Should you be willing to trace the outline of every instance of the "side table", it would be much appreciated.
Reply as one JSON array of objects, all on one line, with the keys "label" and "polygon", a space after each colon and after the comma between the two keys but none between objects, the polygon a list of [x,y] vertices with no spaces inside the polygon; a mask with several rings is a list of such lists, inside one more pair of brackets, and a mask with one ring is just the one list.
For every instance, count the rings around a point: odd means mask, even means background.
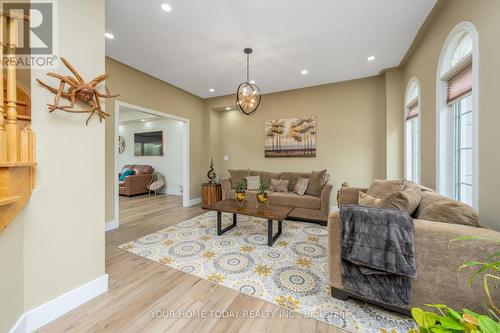
[{"label": "side table", "polygon": [[215,183],[203,183],[202,186],[202,192],[201,190],[202,198],[202,208],[206,208],[217,202],[222,200],[222,191],[221,184]]}]

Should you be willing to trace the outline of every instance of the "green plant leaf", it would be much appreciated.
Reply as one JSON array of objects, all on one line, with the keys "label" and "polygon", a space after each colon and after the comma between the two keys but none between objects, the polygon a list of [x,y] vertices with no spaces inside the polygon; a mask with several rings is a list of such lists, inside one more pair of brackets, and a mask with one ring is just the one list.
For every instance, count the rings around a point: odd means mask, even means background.
[{"label": "green plant leaf", "polygon": [[482,267],[473,273],[468,279],[468,286],[471,287],[473,282],[477,277],[480,274],[492,268],[495,268],[496,264],[497,263],[490,263],[492,264],[488,264],[482,265]]},{"label": "green plant leaf", "polygon": [[454,319],[449,317],[443,317],[439,319],[442,326],[444,329],[459,330],[464,330],[464,328],[462,324]]},{"label": "green plant leaf", "polygon": [[464,263],[459,267],[459,271],[460,270],[463,268],[472,267],[480,265],[483,265],[487,263],[476,261],[468,261]]},{"label": "green plant leaf", "polygon": [[490,318],[486,316],[480,316],[478,320],[479,324],[479,327],[483,333],[496,333],[500,332],[500,324],[497,323]]},{"label": "green plant leaf", "polygon": [[424,326],[424,312],[422,309],[418,308],[412,308],[411,311],[412,316],[418,326],[420,327]]},{"label": "green plant leaf", "polygon": [[423,310],[419,308],[413,308],[411,311],[413,318],[417,324],[420,328],[429,328],[433,327],[440,318],[439,316],[432,312],[428,312]]},{"label": "green plant leaf", "polygon": [[460,236],[453,238],[450,242],[454,241],[471,240],[485,240],[493,242],[500,243],[500,241],[492,239],[486,237],[478,236],[473,236],[463,235],[465,236]]},{"label": "green plant leaf", "polygon": [[462,320],[462,315],[456,311],[450,308],[448,308],[448,316],[452,318],[458,322],[460,323],[463,319]]},{"label": "green plant leaf", "polygon": [[481,315],[477,313],[470,310],[464,308],[463,311],[464,313],[468,314],[473,317],[477,319],[481,316]]},{"label": "green plant leaf", "polygon": [[431,332],[436,333],[454,333],[450,330],[444,329],[443,328],[433,327],[432,329],[431,327]]}]

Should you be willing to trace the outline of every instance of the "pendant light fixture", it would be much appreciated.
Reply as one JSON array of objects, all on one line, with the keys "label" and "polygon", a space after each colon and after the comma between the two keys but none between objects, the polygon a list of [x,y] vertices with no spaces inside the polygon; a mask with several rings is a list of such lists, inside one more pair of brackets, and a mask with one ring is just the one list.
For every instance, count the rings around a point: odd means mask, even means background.
[{"label": "pendant light fixture", "polygon": [[237,105],[239,109],[243,114],[247,115],[251,115],[255,113],[260,104],[261,100],[261,96],[259,88],[255,84],[250,82],[249,67],[249,60],[250,54],[254,51],[250,48],[245,48],[244,51],[247,57],[246,77],[246,81],[240,84],[238,87],[236,95],[237,97]]}]

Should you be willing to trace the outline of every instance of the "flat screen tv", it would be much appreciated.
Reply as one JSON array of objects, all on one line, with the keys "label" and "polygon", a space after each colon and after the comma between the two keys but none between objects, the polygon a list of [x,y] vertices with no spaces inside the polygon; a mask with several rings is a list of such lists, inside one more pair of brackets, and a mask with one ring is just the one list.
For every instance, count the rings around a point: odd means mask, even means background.
[{"label": "flat screen tv", "polygon": [[163,131],[153,131],[155,132],[134,133],[134,156],[163,156]]}]

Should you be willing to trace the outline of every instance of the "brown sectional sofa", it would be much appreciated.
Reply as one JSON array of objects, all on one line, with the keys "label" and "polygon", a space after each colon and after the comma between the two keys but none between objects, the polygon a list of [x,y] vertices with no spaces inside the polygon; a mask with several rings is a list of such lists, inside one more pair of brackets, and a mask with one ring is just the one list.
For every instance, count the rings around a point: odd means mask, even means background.
[{"label": "brown sectional sofa", "polygon": [[[296,220],[319,223],[323,225],[327,224],[330,207],[330,202],[333,185],[328,181],[324,184],[319,197],[311,195],[305,194],[301,196],[293,192],[293,188],[299,177],[308,178],[311,173],[295,172],[290,172],[276,173],[263,171],[247,170],[237,170],[242,172],[238,172],[232,174],[238,174],[238,178],[242,178],[246,175],[251,176],[260,176],[262,182],[270,183],[270,179],[285,179],[289,180],[289,192],[278,192],[268,191],[268,198],[270,205],[274,204],[295,207],[289,217],[290,220]],[[234,192],[233,187],[240,180],[229,178],[221,180],[222,186],[222,199],[234,198]],[[251,204],[256,204],[256,191],[247,190],[247,201]]]},{"label": "brown sectional sofa", "polygon": [[[437,215],[442,214],[446,218],[446,211],[453,213],[462,210],[466,216],[468,211],[476,214],[471,208],[450,199],[445,198],[430,189],[421,187],[422,200],[414,216],[414,232],[417,276],[412,282],[412,300],[410,307],[425,307],[425,304],[445,304],[459,310],[466,308],[483,312],[482,303],[484,301],[483,282],[482,278],[478,278],[470,289],[467,285],[467,278],[471,275],[472,270],[465,270],[459,273],[458,269],[464,262],[472,260],[482,260],[499,249],[497,243],[475,240],[450,242],[453,238],[464,235],[487,237],[495,240],[500,241],[500,233],[482,226],[478,223],[474,226],[470,225],[460,216],[456,219],[458,224],[454,223],[449,219],[447,223],[420,219],[419,216],[425,212],[432,208]],[[371,301],[352,294],[343,288],[340,244],[341,240],[341,223],[339,212],[335,211],[330,214],[328,223],[329,245],[329,281],[333,297],[344,299],[350,297]],[[356,188],[342,187],[339,192],[338,200],[340,206],[348,204],[358,204],[358,191],[367,192],[368,188]],[[500,299],[500,294],[498,288],[492,298]],[[390,308],[392,306],[371,302],[385,307]],[[407,313],[407,309],[392,309]],[[437,202],[438,206],[430,207]]]},{"label": "brown sectional sofa", "polygon": [[127,176],[124,181],[119,181],[119,195],[126,196],[131,196],[141,194],[148,193],[147,187],[151,182],[153,176],[154,168],[149,165],[126,165],[121,169],[120,176],[126,169],[131,169],[135,171],[135,175]]}]

